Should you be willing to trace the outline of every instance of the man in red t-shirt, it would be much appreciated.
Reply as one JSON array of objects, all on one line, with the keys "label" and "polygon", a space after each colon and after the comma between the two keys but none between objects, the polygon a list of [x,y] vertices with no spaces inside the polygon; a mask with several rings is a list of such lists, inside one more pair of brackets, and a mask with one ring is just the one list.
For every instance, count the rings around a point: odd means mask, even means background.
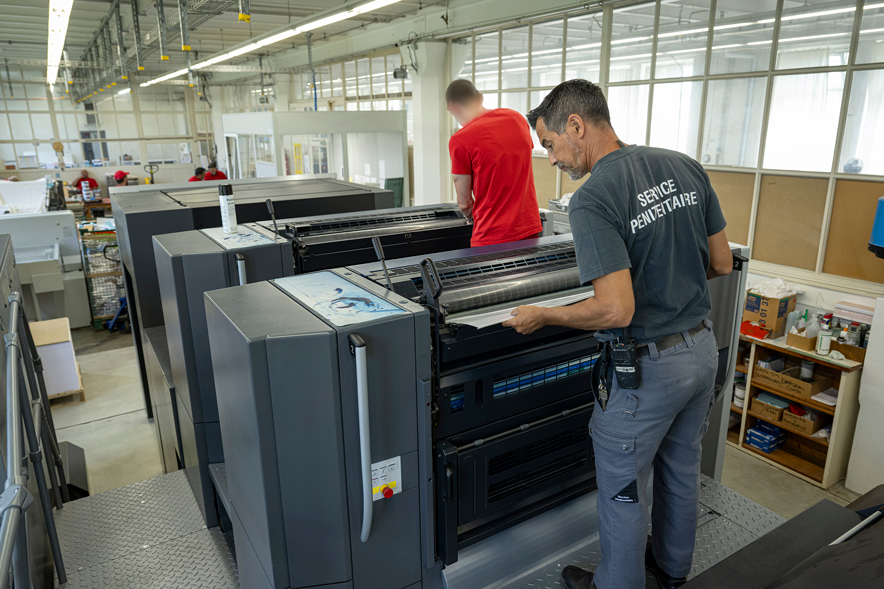
[{"label": "man in red t-shirt", "polygon": [[532,156],[533,143],[527,121],[521,114],[509,109],[484,109],[482,96],[471,82],[464,80],[454,80],[446,91],[447,109],[463,127],[450,138],[449,149],[458,204],[465,216],[472,217],[474,225],[471,243],[472,247],[511,242],[536,236],[542,232],[542,228],[533,179]]},{"label": "man in red t-shirt", "polygon": [[205,175],[204,180],[225,180],[228,178],[224,172],[218,170],[217,167],[216,162],[211,162]]},{"label": "man in red t-shirt", "polygon": [[89,176],[89,172],[86,170],[82,170],[80,178],[76,180],[75,184],[76,188],[82,191],[85,188],[89,190],[95,190],[99,186],[97,181]]},{"label": "man in red t-shirt", "polygon": [[194,177],[193,175],[188,181],[189,182],[202,181],[207,178],[207,174],[205,168],[199,167],[195,169]]}]

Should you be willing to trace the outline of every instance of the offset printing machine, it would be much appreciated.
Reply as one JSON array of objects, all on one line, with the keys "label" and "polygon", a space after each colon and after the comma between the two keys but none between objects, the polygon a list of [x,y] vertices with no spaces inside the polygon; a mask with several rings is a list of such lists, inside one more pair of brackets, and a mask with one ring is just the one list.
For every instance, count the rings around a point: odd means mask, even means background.
[{"label": "offset printing machine", "polygon": [[[205,297],[227,481],[226,508],[233,526],[240,580],[248,587],[441,588],[446,572],[484,566],[475,554],[458,563],[460,555],[522,522],[538,519],[578,500],[594,488],[592,449],[587,430],[593,404],[587,377],[599,348],[592,333],[548,327],[526,337],[499,325],[477,328],[483,318],[515,307],[561,297],[586,298],[592,289],[580,287],[570,235],[431,255],[432,265],[421,256],[388,262],[389,279],[379,263],[296,276],[210,292]],[[735,329],[747,269],[741,266],[711,289],[721,361],[717,384],[726,388],[733,375],[738,334]],[[723,445],[726,431],[713,422],[709,436]],[[539,554],[550,539],[531,545]],[[449,588],[456,586],[454,577],[444,580]]]},{"label": "offset printing machine", "polygon": [[[472,227],[454,204],[445,204],[268,221],[240,225],[237,234],[224,234],[220,227],[153,236],[157,273],[164,316],[164,341],[152,344],[155,351],[167,346],[166,356],[170,358],[170,382],[174,383],[175,393],[155,396],[155,418],[165,472],[172,472],[183,465],[207,524],[212,527],[218,523],[214,502],[215,495],[209,465],[224,462],[224,456],[202,293],[231,286],[378,260],[371,239],[378,238],[387,257],[423,255],[450,249],[469,247]],[[157,354],[148,355],[148,372],[153,382],[162,379]],[[154,337],[154,328],[148,328],[148,337]]]},{"label": "offset printing machine", "polygon": [[[171,372],[169,357],[160,357],[162,345],[151,354],[145,350],[164,337],[163,309],[160,301],[152,236],[167,233],[222,226],[217,186],[223,181],[209,181],[115,187],[110,189],[115,223],[117,229],[128,307],[148,417],[153,417],[155,401],[150,398],[150,382],[161,383]],[[358,185],[330,178],[304,175],[268,178],[252,178],[224,181],[233,185],[238,223],[248,223],[269,219],[265,199],[272,198],[279,217],[298,217],[389,208],[395,205],[392,191]],[[152,355],[157,357],[162,375],[149,377],[147,367]]]}]

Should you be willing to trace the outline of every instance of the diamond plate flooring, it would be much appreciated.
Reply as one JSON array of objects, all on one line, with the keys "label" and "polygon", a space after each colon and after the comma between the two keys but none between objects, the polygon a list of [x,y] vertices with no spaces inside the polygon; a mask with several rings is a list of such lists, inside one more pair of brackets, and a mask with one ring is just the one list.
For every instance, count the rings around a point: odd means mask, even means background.
[{"label": "diamond plate flooring", "polygon": [[189,484],[182,470],[69,503],[54,515],[69,581],[61,588],[136,588],[149,587],[164,588],[239,587],[236,565],[229,539],[217,528],[207,529]]},{"label": "diamond plate flooring", "polygon": [[[688,578],[692,578],[745,546],[768,531],[787,520],[727,488],[716,481],[701,475],[700,502],[698,512],[698,527],[692,569]],[[562,589],[560,575],[563,568],[571,564],[591,571],[596,568],[600,559],[599,541],[596,536],[581,546],[562,553],[559,558],[513,581],[495,585],[493,589]],[[653,577],[649,575],[647,587],[656,587]]]}]

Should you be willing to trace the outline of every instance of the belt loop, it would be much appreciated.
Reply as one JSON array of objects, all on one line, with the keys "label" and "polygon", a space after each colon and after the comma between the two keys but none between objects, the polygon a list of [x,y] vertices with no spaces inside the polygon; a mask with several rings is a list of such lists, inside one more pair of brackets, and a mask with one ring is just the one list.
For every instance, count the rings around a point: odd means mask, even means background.
[{"label": "belt loop", "polygon": [[659,353],[655,342],[648,342],[647,345],[649,352],[649,358],[655,361],[659,359]]},{"label": "belt loop", "polygon": [[689,330],[687,330],[681,333],[686,343],[688,348],[692,348],[694,345],[694,339]]}]

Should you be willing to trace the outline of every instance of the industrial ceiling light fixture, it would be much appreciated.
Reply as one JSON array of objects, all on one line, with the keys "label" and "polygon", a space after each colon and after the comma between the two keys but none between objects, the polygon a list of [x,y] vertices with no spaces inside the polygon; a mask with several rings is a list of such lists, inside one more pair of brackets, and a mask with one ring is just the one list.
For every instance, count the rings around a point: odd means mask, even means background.
[{"label": "industrial ceiling light fixture", "polygon": [[[191,66],[191,70],[196,70],[222,62],[290,38],[297,35],[309,32],[318,28],[329,25],[400,2],[402,0],[373,0],[351,8],[312,20],[303,24],[260,39],[247,45],[235,49],[226,53],[221,54]],[[186,68],[140,84],[143,88],[188,73]]]},{"label": "industrial ceiling light fixture", "polygon": [[57,78],[59,65],[64,45],[73,0],[50,0],[48,26],[47,63],[47,82],[53,86]]}]

